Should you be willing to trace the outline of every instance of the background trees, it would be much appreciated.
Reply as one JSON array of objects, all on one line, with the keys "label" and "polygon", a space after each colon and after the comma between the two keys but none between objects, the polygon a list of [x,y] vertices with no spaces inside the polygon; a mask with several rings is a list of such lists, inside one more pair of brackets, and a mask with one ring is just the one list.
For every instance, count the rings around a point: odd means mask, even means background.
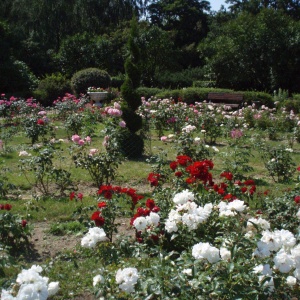
[{"label": "background trees", "polygon": [[[161,87],[168,87],[168,83],[163,81],[164,74],[189,74],[185,70],[202,69],[201,75],[214,74],[220,87],[228,87],[236,89],[257,89],[267,91],[280,88],[295,92],[300,90],[299,77],[299,54],[300,44],[299,40],[300,4],[298,0],[227,0],[230,9],[210,13],[210,2],[205,0],[89,0],[60,0],[56,1],[44,0],[2,0],[0,4],[0,49],[1,92],[15,92],[19,90],[27,90],[34,86],[34,75],[40,79],[50,74],[59,72],[68,78],[81,69],[92,67],[104,69],[112,76],[118,76],[125,73],[124,67],[131,20],[134,13],[138,18],[139,35],[138,42],[141,52],[141,85],[154,86],[159,82]],[[19,82],[13,78],[25,73],[29,83],[24,86],[19,86],[7,83]]]}]

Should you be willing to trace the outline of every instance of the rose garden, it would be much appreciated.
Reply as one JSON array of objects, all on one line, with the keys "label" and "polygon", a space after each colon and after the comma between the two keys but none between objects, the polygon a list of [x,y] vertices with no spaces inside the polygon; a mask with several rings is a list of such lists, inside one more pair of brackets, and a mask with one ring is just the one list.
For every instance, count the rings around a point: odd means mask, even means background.
[{"label": "rose garden", "polygon": [[[0,193],[1,262],[0,269],[2,290],[0,299],[94,299],[164,299],[287,299],[298,298],[300,294],[300,246],[299,242],[300,196],[300,121],[298,115],[277,102],[271,107],[245,103],[240,109],[232,109],[225,105],[216,105],[205,101],[187,104],[179,98],[144,98],[135,113],[143,120],[139,135],[143,141],[142,156],[135,157],[124,150],[124,135],[130,137],[122,111],[124,99],[115,92],[114,98],[102,107],[92,106],[87,95],[76,96],[68,94],[57,100],[49,107],[42,107],[35,100],[1,96]],[[77,242],[70,250],[63,247],[52,257],[29,259],[35,246],[30,238],[41,221],[49,225],[48,235],[67,238],[77,236]],[[130,145],[133,141],[128,138],[125,142]]]}]

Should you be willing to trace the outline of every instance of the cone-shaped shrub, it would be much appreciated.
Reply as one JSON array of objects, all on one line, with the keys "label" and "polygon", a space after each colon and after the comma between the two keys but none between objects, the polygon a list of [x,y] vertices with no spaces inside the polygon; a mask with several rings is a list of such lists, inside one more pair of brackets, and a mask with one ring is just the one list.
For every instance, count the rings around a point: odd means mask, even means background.
[{"label": "cone-shaped shrub", "polygon": [[127,44],[128,46],[129,54],[125,62],[125,71],[126,73],[125,80],[121,87],[121,91],[124,102],[122,106],[123,115],[122,116],[124,120],[129,131],[129,133],[123,136],[120,142],[122,150],[125,155],[129,157],[138,157],[142,155],[144,147],[144,143],[142,138],[135,133],[142,128],[142,118],[136,114],[136,110],[141,104],[141,99],[137,91],[138,86],[139,88],[141,75],[140,68],[140,50],[137,43],[138,35],[138,25],[136,17],[134,17],[131,22],[131,31],[129,39]]}]

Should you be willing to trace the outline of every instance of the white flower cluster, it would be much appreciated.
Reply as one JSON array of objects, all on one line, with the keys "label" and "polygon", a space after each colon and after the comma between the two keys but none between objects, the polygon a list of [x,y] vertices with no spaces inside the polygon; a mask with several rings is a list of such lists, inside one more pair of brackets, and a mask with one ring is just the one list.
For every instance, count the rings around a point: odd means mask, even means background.
[{"label": "white flower cluster", "polygon": [[[259,274],[258,279],[259,283],[264,282],[263,285],[263,286],[267,288],[268,295],[274,291],[275,287],[274,288],[274,283],[272,275],[272,269],[271,269],[269,264],[264,264],[266,265],[259,264],[261,265],[256,266],[253,270],[254,273]],[[265,280],[266,277],[269,277],[269,279]]]},{"label": "white flower cluster", "polygon": [[248,238],[252,238],[257,231],[257,229],[262,230],[266,230],[270,229],[270,223],[266,220],[262,218],[258,217],[260,218],[252,218],[248,219],[247,224],[245,237]]},{"label": "white flower cluster", "polygon": [[218,204],[219,211],[219,215],[220,217],[225,216],[225,217],[230,216],[235,216],[237,212],[243,212],[246,208],[246,206],[243,201],[237,199],[230,202],[228,203],[223,201]]},{"label": "white flower cluster", "polygon": [[[254,253],[254,255],[262,258],[271,256],[271,253],[273,256],[274,268],[278,270],[283,273],[288,273],[293,270],[293,274],[296,279],[300,280],[300,244],[296,245],[296,239],[292,232],[282,229],[280,230],[274,230],[273,232],[268,230],[263,231],[261,239],[257,243],[257,248]],[[294,281],[289,277],[289,284]]]},{"label": "white flower cluster", "polygon": [[202,260],[203,259],[207,259],[210,263],[214,263],[218,262],[221,258],[220,257],[220,252],[218,248],[212,246],[208,243],[204,243],[200,242],[201,243],[195,244],[192,248],[192,256],[196,259]]},{"label": "white flower cluster", "polygon": [[210,202],[203,207],[199,206],[194,202],[189,202],[182,204],[178,204],[175,209],[171,210],[165,223],[165,227],[166,231],[170,233],[178,231],[178,224],[182,224],[188,227],[189,230],[195,230],[198,226],[200,224],[206,221],[212,212],[213,206]]},{"label": "white flower cluster", "polygon": [[123,291],[127,292],[128,293],[134,292],[134,285],[137,283],[138,279],[138,272],[136,268],[126,268],[122,269],[119,269],[116,274],[116,281],[118,285],[119,283],[119,288]]},{"label": "white flower cluster", "polygon": [[138,231],[143,231],[150,227],[157,227],[160,221],[160,217],[157,213],[153,212],[150,212],[150,215],[145,217],[138,217],[134,220],[133,225],[136,229]]},{"label": "white flower cluster", "polygon": [[[22,270],[17,277],[16,282],[19,286],[19,290],[15,298],[13,295],[13,291],[2,290],[0,299],[5,300],[21,300],[25,299],[30,300],[43,300],[47,298],[56,294],[59,288],[59,282],[50,282],[48,285],[49,278],[43,277],[38,273],[42,273],[42,268],[34,264],[30,269],[26,270]],[[15,288],[12,289],[15,290]]]},{"label": "white flower cluster", "polygon": [[82,238],[81,242],[81,246],[87,248],[93,248],[99,242],[108,240],[107,239],[106,234],[102,228],[96,227],[92,227],[94,228],[90,228],[87,234]]},{"label": "white flower cluster", "polygon": [[188,125],[182,128],[182,132],[190,133],[191,132],[195,130],[196,128],[197,127],[192,125]]},{"label": "white flower cluster", "polygon": [[173,199],[173,202],[178,205],[181,204],[187,203],[189,201],[194,201],[195,197],[194,194],[187,189],[181,192],[176,194]]}]

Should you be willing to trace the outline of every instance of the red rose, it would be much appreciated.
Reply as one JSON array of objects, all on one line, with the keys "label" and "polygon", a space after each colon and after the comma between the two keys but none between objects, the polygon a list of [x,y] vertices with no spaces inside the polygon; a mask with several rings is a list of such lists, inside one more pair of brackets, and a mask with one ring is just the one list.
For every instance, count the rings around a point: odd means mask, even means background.
[{"label": "red rose", "polygon": [[299,204],[300,202],[300,196],[295,196],[294,199],[295,203]]},{"label": "red rose", "polygon": [[153,199],[147,199],[146,202],[146,207],[150,209],[151,210],[155,207],[155,203]]},{"label": "red rose", "polygon": [[221,177],[223,177],[230,181],[233,179],[233,174],[230,172],[225,171],[221,173],[220,176]]},{"label": "red rose", "polygon": [[21,226],[24,228],[25,226],[26,228],[27,222],[26,220],[22,220],[21,222]]},{"label": "red rose", "polygon": [[98,204],[98,208],[103,208],[107,206],[106,202],[99,202]]},{"label": "red rose", "polygon": [[90,219],[94,221],[96,226],[100,227],[101,225],[102,227],[105,221],[104,219],[101,215],[101,212],[97,211],[93,213],[91,217],[92,218]]},{"label": "red rose", "polygon": [[184,174],[180,171],[176,171],[178,172],[175,172],[175,176],[178,177],[180,177]]},{"label": "red rose", "polygon": [[245,193],[247,191],[247,187],[242,187],[241,190],[242,193]]},{"label": "red rose", "polygon": [[44,125],[45,123],[43,119],[38,119],[37,122],[38,125]]},{"label": "red rose", "polygon": [[71,192],[69,197],[71,201],[75,198],[75,192]]},{"label": "red rose", "polygon": [[82,193],[78,193],[77,196],[81,201],[83,198],[83,194]]},{"label": "red rose", "polygon": [[174,171],[175,171],[178,165],[178,163],[174,161],[170,163],[170,168]]},{"label": "red rose", "polygon": [[12,207],[12,205],[10,204],[5,204],[4,206],[4,210],[10,211]]}]

